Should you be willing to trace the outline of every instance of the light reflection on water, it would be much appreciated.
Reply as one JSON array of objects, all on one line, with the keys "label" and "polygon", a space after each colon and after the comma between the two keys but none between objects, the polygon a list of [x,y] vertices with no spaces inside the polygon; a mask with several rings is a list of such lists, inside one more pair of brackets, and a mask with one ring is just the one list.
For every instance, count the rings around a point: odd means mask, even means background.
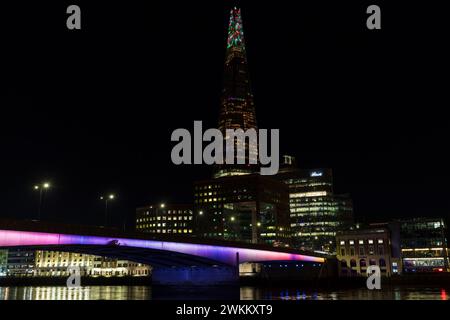
[{"label": "light reflection on water", "polygon": [[415,287],[399,287],[387,288],[380,290],[369,290],[364,288],[358,289],[350,289],[331,291],[307,291],[300,289],[266,289],[251,287],[241,287],[241,300],[252,300],[256,299],[271,300],[450,300],[450,298],[447,293],[449,289],[439,288]]},{"label": "light reflection on water", "polygon": [[[351,289],[332,291],[306,291],[302,289],[271,288],[271,289],[247,286],[239,288],[232,288],[227,296],[223,293],[227,290],[210,288],[199,290],[195,289],[183,290],[177,289],[176,291],[164,290],[162,294],[148,286],[88,286],[77,288],[69,288],[61,286],[48,286],[44,287],[0,287],[0,300],[145,300],[176,299],[180,300],[187,299],[225,299],[258,300],[449,300],[448,289],[436,288],[397,287],[379,290],[357,289]],[[215,297],[215,292],[221,293]]]}]

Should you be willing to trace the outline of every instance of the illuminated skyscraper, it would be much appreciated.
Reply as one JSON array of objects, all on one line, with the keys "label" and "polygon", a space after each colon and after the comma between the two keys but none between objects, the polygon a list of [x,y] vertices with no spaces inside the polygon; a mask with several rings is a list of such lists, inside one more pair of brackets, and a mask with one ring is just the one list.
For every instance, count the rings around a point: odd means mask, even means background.
[{"label": "illuminated skyscraper", "polygon": [[[257,135],[257,126],[253,96],[250,84],[241,13],[240,9],[234,8],[230,12],[224,73],[224,86],[222,92],[219,120],[219,128],[224,137],[225,156],[231,154],[231,148],[227,145],[227,141],[234,141],[229,145],[234,147],[233,163],[228,162],[217,166],[213,179],[195,182],[194,193],[194,219],[196,228],[194,234],[199,237],[283,246],[289,245],[290,240],[289,219],[289,206],[288,187],[284,183],[259,174],[257,159],[258,155],[258,145],[249,145],[249,138],[251,134]],[[234,136],[226,134],[228,129],[236,130],[241,129],[245,135],[245,154],[236,154],[237,140]],[[254,163],[250,163],[251,159],[255,159]]]},{"label": "illuminated skyscraper", "polygon": [[282,167],[276,177],[288,185],[289,189],[290,222],[290,226],[292,233],[292,242],[294,246],[302,249],[318,251],[324,251],[330,253],[335,252],[335,240],[336,232],[345,230],[350,227],[353,221],[353,205],[349,195],[338,195],[333,192],[333,179],[331,169],[301,170],[296,167],[294,158],[289,156],[284,156]]},{"label": "illuminated skyscraper", "polygon": [[[241,10],[235,7],[231,10],[228,31],[227,45],[224,72],[224,86],[222,91],[221,104],[221,109],[219,119],[219,127],[225,138],[224,145],[231,138],[225,134],[227,129],[241,129],[245,131],[249,129],[257,129],[257,126],[253,96],[250,85],[245,43],[241,14]],[[247,140],[246,143],[245,164],[237,164],[239,158],[235,155],[234,160],[234,164],[226,163],[218,167],[215,173],[215,178],[226,176],[249,174],[255,171],[256,165],[249,165],[249,154],[257,156],[257,147],[249,148]],[[226,152],[230,151],[226,147]],[[236,141],[235,146],[234,150],[236,150]]]}]

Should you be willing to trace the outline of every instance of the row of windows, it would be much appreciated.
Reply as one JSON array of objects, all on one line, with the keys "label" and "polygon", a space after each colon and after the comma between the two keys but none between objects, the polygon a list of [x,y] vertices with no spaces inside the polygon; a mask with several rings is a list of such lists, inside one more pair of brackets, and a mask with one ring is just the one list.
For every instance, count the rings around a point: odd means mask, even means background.
[{"label": "row of windows", "polygon": [[153,223],[155,224],[151,224],[139,225],[138,224],[137,229],[149,229],[159,227],[165,227],[169,228],[180,227],[187,227],[190,225],[187,223],[172,223],[174,224],[158,223],[159,224]]},{"label": "row of windows", "polygon": [[[167,213],[166,210],[158,210],[158,213],[173,215],[178,214],[192,214],[192,210],[167,210]],[[145,215],[153,215],[156,213],[154,212],[150,213],[150,211],[145,211]]]},{"label": "row of windows", "polygon": [[290,208],[290,212],[293,213],[299,213],[306,212],[304,213],[317,212],[322,212],[326,213],[330,212],[332,213],[336,212],[340,210],[340,208],[335,206],[312,206],[314,207],[306,206],[293,206],[291,203]]},{"label": "row of windows", "polygon": [[[340,264],[341,266],[341,268],[348,268],[346,267],[355,268],[357,267],[357,262],[355,259],[351,259],[353,260],[350,260],[350,264],[349,267],[346,260],[342,260]],[[365,259],[360,259],[359,262],[359,267],[361,268],[365,268],[367,267],[367,263]],[[381,267],[386,267],[386,263],[385,259],[381,258],[380,260],[379,258],[378,265]],[[377,265],[377,261],[374,259],[370,259],[369,261],[369,265],[371,266],[373,265]]]},{"label": "row of windows", "polygon": [[333,221],[318,221],[314,222],[310,222],[296,223],[291,223],[291,227],[305,227],[322,226],[332,226],[336,227],[341,225],[341,222]]},{"label": "row of windows", "polygon": [[93,257],[95,256],[88,255],[82,256],[84,255],[74,255],[70,253],[66,253],[48,254],[50,253],[44,254],[38,253],[37,256],[38,259],[53,259],[60,258],[58,259],[71,257],[74,258],[88,258],[88,259]]},{"label": "row of windows", "polygon": [[210,185],[206,186],[195,186],[195,188],[193,189],[198,190],[207,190],[215,188],[217,188],[220,186],[218,185]]},{"label": "row of windows", "polygon": [[[358,242],[359,245],[363,245],[367,242],[369,244],[374,244],[375,239],[369,239],[366,241],[362,239],[359,239]],[[342,245],[346,245],[347,241],[344,240],[340,240],[339,243],[342,247]],[[379,244],[383,244],[384,243],[384,239],[377,239],[377,241],[375,241]],[[354,245],[355,244],[355,240],[348,240],[348,244],[350,245]]]},{"label": "row of windows", "polygon": [[149,233],[171,233],[176,234],[174,233],[183,234],[193,233],[192,229],[158,229],[154,230],[150,229],[151,230],[143,230]]},{"label": "row of windows", "polygon": [[[93,261],[93,259],[86,259],[88,260],[79,259],[78,261],[74,259],[68,260],[65,259],[59,262],[64,262],[64,263],[68,261],[71,261],[77,263],[75,262],[80,262],[80,263],[84,261]],[[61,259],[55,259],[51,260],[47,260],[47,264],[48,263],[60,260]],[[44,263],[45,261],[45,259],[43,259],[42,258],[41,263]]]},{"label": "row of windows", "polygon": [[[345,247],[341,247],[340,250],[340,255],[342,256],[346,256],[347,251],[351,257],[357,255],[355,254],[356,252],[354,247],[350,247],[348,251]],[[373,245],[369,245],[367,251],[368,255],[375,255],[375,248]],[[359,256],[364,256],[366,255],[366,251],[364,247],[365,246],[359,246],[358,250]],[[377,254],[379,255],[383,255],[385,254],[385,250],[383,245],[379,245],[378,247]]]},{"label": "row of windows", "polygon": [[204,200],[202,199],[193,201],[196,203],[205,203],[212,202],[225,201],[225,198],[208,198],[210,199],[205,199]]},{"label": "row of windows", "polygon": [[153,217],[138,219],[137,220],[138,224],[139,222],[158,221],[175,221],[180,220],[178,221],[185,220],[191,220],[194,218],[191,216],[176,216],[172,217],[160,216],[156,216],[158,217]]},{"label": "row of windows", "polygon": [[315,237],[315,240],[318,240],[320,236],[333,236],[333,238],[336,234],[336,232],[299,232],[295,234],[295,235],[299,237]]}]

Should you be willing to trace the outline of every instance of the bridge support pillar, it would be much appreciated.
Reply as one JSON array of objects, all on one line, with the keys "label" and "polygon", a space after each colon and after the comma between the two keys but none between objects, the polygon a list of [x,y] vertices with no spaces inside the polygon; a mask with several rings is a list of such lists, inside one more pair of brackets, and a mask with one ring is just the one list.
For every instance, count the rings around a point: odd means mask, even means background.
[{"label": "bridge support pillar", "polygon": [[239,276],[236,267],[220,266],[212,266],[204,267],[197,266],[193,267],[169,267],[165,268],[157,267],[153,268],[152,273],[152,285],[175,286],[206,286],[229,285],[237,285],[239,282]]}]

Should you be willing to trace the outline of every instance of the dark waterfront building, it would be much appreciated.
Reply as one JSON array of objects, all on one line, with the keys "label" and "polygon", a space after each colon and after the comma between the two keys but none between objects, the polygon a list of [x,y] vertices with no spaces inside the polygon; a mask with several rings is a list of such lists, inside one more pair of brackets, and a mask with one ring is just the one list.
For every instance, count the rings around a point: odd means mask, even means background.
[{"label": "dark waterfront building", "polygon": [[447,226],[442,218],[414,218],[410,219],[399,220],[401,233],[401,246],[403,261],[403,268],[404,272],[440,272],[449,271],[448,251],[447,236]]},{"label": "dark waterfront building", "polygon": [[193,235],[193,214],[192,205],[186,204],[155,204],[139,208],[136,211],[136,230],[140,232],[159,234]]},{"label": "dark waterfront building", "polygon": [[335,252],[335,242],[336,232],[348,229],[353,222],[353,206],[352,201],[348,195],[335,195],[333,189],[333,178],[331,169],[323,169],[301,170],[296,167],[295,158],[288,156],[284,156],[282,166],[276,178],[287,184],[289,188],[290,218],[290,225],[292,233],[293,246],[307,250],[322,251],[330,253]]},{"label": "dark waterfront building", "polygon": [[337,250],[337,256],[339,267],[339,276],[362,276],[367,277],[367,268],[372,265],[376,265],[380,267],[381,275],[389,277],[392,275],[401,273],[401,256],[399,248],[399,241],[398,232],[386,224],[378,226],[374,225],[368,228],[343,231],[338,232],[336,236]]},{"label": "dark waterfront building", "polygon": [[288,188],[284,183],[257,174],[227,177],[195,182],[194,189],[194,213],[196,221],[196,236],[205,237],[253,243],[264,243],[277,246],[288,245],[290,238],[289,223]]},{"label": "dark waterfront building", "polygon": [[[226,129],[241,129],[245,131],[249,129],[257,129],[254,101],[249,78],[243,27],[240,9],[235,8],[231,10],[230,16],[224,72],[224,85],[221,98],[221,108],[219,118],[219,128],[225,138],[224,145],[226,148],[226,142],[231,137],[226,135]],[[257,165],[249,165],[249,153],[257,157],[258,148],[250,148],[247,141],[246,146],[245,160],[245,164],[237,164],[238,159],[235,153],[234,164],[226,164],[218,166],[214,176],[218,177],[247,174],[255,172]],[[235,148],[236,151],[236,142],[234,142]]]}]

